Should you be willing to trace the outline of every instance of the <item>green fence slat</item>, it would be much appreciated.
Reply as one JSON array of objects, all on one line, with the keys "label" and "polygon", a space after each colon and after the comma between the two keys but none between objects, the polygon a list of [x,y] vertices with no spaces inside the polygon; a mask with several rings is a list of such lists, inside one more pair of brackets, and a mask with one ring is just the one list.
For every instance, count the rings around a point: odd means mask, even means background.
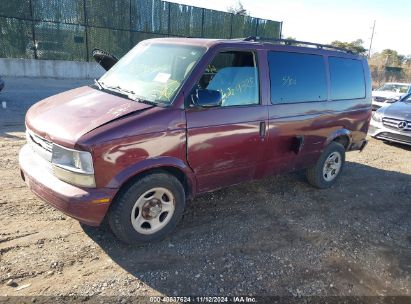
[{"label": "green fence slat", "polygon": [[86,50],[85,27],[80,25],[74,25],[58,23],[44,22],[35,22],[35,32],[37,55],[38,59],[63,60],[86,61]]},{"label": "green fence slat", "polygon": [[170,35],[193,37],[201,37],[202,31],[202,9],[200,8],[185,5],[174,3],[170,3]]},{"label": "green fence slat", "polygon": [[261,19],[259,19],[258,27],[257,32],[257,36],[269,38],[280,38],[281,23],[276,21],[267,20]]},{"label": "green fence slat", "polygon": [[53,21],[65,23],[84,24],[85,20],[84,15],[84,0],[31,0],[33,4],[33,11],[34,19],[44,21]]},{"label": "green fence slat", "polygon": [[31,19],[30,4],[30,0],[0,0],[0,15],[6,17],[12,17],[24,19]]},{"label": "green fence slat", "polygon": [[232,37],[235,38],[252,36],[256,36],[257,34],[257,25],[258,19],[253,17],[247,16],[237,15],[233,15],[232,32]]},{"label": "green fence slat", "polygon": [[169,7],[170,3],[158,0],[131,0],[131,29],[137,31],[149,32],[153,32],[165,34],[168,34],[168,28],[169,24],[168,21]]},{"label": "green fence slat", "polygon": [[34,51],[30,48],[32,41],[32,21],[19,20],[17,19],[0,17],[0,57],[11,58],[34,58]]},{"label": "green fence slat", "polygon": [[[87,29],[89,50],[91,52],[95,48],[99,48],[109,52],[118,57],[121,57],[125,54],[130,50],[130,32],[128,31],[107,29],[105,28],[99,28],[91,27]],[[93,61],[92,57],[90,55],[90,60]]]},{"label": "green fence slat", "polygon": [[86,0],[86,10],[87,24],[91,26],[102,27],[117,29],[130,29],[130,0]]},{"label": "green fence slat", "polygon": [[0,0],[0,57],[13,58],[34,58],[35,50],[39,59],[62,60],[76,60],[83,61],[92,59],[89,53],[96,47],[104,49],[119,57],[123,56],[132,47],[142,40],[159,37],[174,36],[185,37],[226,38],[246,37],[255,35],[270,38],[280,38],[281,23],[275,21],[260,19],[249,16],[234,15],[229,13],[158,0]]},{"label": "green fence slat", "polygon": [[231,32],[231,14],[223,12],[211,10],[206,9],[204,12],[203,36],[209,38],[224,38],[229,39]]}]

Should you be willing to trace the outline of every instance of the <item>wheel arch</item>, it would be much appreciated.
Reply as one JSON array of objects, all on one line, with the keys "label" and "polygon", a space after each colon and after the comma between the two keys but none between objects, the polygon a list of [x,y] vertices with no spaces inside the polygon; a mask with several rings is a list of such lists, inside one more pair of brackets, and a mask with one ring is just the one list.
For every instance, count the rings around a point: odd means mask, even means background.
[{"label": "wheel arch", "polygon": [[131,166],[122,171],[111,180],[108,186],[110,188],[118,188],[117,194],[121,192],[121,190],[127,187],[138,179],[153,173],[162,172],[175,176],[183,185],[187,198],[190,199],[194,197],[196,192],[196,180],[194,174],[191,170],[185,163],[178,159],[167,157],[163,158],[149,159]]},{"label": "wheel arch", "polygon": [[335,142],[339,143],[344,146],[346,152],[349,148],[352,142],[352,135],[350,131],[346,129],[339,129],[329,135],[323,147],[323,149],[328,146],[331,142]]}]

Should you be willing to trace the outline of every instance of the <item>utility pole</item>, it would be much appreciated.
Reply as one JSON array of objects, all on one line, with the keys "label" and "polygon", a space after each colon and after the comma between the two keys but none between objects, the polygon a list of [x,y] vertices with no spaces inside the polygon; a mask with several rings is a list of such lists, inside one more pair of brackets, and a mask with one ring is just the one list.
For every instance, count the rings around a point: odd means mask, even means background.
[{"label": "utility pole", "polygon": [[373,39],[374,35],[375,29],[376,20],[375,19],[373,25],[372,29],[372,33],[371,37],[369,50],[368,53],[368,57],[369,59],[371,55],[371,51]]}]

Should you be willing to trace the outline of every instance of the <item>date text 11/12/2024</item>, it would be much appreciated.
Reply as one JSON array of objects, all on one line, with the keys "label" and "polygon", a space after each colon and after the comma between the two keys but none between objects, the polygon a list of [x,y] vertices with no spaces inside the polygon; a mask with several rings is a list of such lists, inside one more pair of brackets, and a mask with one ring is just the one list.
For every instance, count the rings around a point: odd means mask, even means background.
[{"label": "date text 11/12/2024", "polygon": [[256,298],[252,297],[244,296],[222,297],[213,297],[201,296],[191,297],[187,296],[187,297],[182,296],[182,297],[177,296],[173,297],[150,297],[150,302],[153,303],[210,303],[255,303],[257,302]]}]

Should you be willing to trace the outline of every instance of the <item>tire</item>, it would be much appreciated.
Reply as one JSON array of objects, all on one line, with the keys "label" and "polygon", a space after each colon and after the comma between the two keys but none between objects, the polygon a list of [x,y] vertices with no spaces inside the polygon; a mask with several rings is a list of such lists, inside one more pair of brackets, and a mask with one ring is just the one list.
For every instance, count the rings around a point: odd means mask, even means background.
[{"label": "tire", "polygon": [[185,208],[186,201],[184,188],[178,179],[172,175],[160,172],[151,174],[143,177],[121,191],[110,207],[108,215],[109,224],[114,234],[121,240],[132,245],[137,245],[161,240],[173,231],[178,223],[181,219]]},{"label": "tire", "polygon": [[[344,146],[336,142],[331,142],[324,150],[317,162],[313,167],[307,169],[306,174],[308,182],[312,185],[320,189],[323,189],[331,187],[337,181],[343,170],[345,162],[345,150]],[[327,169],[325,168],[327,165]]]}]

